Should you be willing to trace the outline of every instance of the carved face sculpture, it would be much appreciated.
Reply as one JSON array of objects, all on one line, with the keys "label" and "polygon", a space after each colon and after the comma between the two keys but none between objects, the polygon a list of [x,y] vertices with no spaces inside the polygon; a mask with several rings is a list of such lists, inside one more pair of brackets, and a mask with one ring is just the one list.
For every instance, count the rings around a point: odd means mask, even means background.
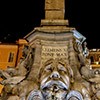
[{"label": "carved face sculpture", "polygon": [[61,61],[57,60],[59,61],[55,60],[49,60],[51,61],[47,61],[44,66],[41,70],[40,79],[40,89],[42,90],[43,94],[46,99],[47,100],[63,100],[65,97],[70,86],[70,77],[69,73],[72,73],[72,70],[68,67]]}]

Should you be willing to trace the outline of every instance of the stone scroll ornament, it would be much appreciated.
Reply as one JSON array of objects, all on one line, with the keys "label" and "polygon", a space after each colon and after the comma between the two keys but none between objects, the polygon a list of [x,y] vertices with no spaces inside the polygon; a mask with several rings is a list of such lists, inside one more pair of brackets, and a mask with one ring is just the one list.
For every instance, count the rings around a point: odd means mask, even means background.
[{"label": "stone scroll ornament", "polygon": [[80,92],[73,90],[72,89],[69,93],[62,96],[64,98],[60,98],[56,97],[53,95],[50,97],[46,99],[47,98],[44,98],[42,93],[40,93],[42,92],[38,90],[35,90],[31,91],[31,92],[28,96],[27,100],[84,100]]},{"label": "stone scroll ornament", "polygon": [[65,100],[83,100],[83,98],[80,92],[73,90],[71,90],[68,94]]},{"label": "stone scroll ornament", "polygon": [[27,100],[45,100],[41,92],[42,91],[36,90],[32,90],[34,91],[30,91],[32,92],[28,95]]}]

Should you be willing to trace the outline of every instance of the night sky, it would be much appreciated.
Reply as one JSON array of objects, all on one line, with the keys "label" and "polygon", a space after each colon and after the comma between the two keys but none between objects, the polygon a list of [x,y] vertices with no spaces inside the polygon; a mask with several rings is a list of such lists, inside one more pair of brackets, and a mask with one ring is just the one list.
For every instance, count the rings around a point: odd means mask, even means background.
[{"label": "night sky", "polygon": [[[40,26],[40,20],[43,19],[44,19],[44,0],[0,0],[0,41],[4,43],[8,42],[9,43],[13,43],[20,38],[22,38],[34,29],[34,27],[36,27]],[[64,0],[66,1],[65,18],[69,20],[69,26],[74,27],[75,27],[77,31],[78,31],[82,34],[88,39],[86,39],[87,43],[87,46],[89,49],[94,48],[100,48],[100,40],[99,36],[100,32],[99,33],[100,25],[100,3],[98,3],[99,1],[98,2],[93,0]]]}]

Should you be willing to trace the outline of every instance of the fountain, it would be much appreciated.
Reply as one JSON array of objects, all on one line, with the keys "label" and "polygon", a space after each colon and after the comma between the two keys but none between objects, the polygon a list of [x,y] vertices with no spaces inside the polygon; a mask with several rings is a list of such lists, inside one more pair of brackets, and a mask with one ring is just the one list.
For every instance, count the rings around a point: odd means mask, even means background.
[{"label": "fountain", "polygon": [[0,74],[3,79],[0,83],[4,85],[4,87],[1,94],[0,100],[100,100],[100,77],[99,75],[95,75],[90,67],[90,61],[87,57],[89,53],[86,44],[86,38],[81,34],[75,29],[75,28],[67,26],[69,25],[68,20],[65,20],[64,17],[65,9],[65,5],[64,0],[45,0],[45,19],[41,19],[41,26],[36,28],[23,38],[28,41],[28,45],[25,45],[23,51],[23,58],[20,59],[20,61],[16,67],[14,68],[9,67],[8,69],[4,70],[0,70]]}]

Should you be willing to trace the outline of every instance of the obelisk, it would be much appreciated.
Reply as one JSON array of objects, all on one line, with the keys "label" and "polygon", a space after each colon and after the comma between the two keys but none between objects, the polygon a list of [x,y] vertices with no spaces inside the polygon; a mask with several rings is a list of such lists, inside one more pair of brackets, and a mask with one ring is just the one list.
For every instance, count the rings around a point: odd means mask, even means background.
[{"label": "obelisk", "polygon": [[64,0],[45,0],[45,19],[51,20],[52,19],[61,19],[59,20],[64,19],[65,9],[65,5]]},{"label": "obelisk", "polygon": [[[42,19],[41,22],[41,26],[54,26],[53,29],[55,26],[63,26],[63,30],[64,28],[64,26],[68,25],[68,20],[66,20],[64,19],[65,13],[65,0],[45,0],[45,19]],[[58,28],[60,29],[62,27]]]}]

